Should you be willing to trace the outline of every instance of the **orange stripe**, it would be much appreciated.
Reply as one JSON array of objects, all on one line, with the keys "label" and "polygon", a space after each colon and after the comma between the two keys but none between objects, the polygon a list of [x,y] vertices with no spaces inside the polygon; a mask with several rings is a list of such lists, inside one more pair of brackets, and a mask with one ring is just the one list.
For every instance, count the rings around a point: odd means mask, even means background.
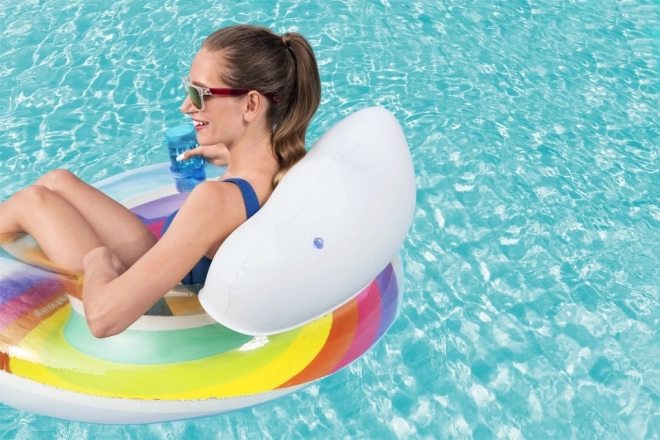
[{"label": "orange stripe", "polygon": [[0,352],[0,371],[4,371],[11,374],[11,370],[9,364],[9,356],[8,354],[4,352]]},{"label": "orange stripe", "polygon": [[353,342],[354,340],[358,322],[358,312],[357,301],[353,299],[338,309],[333,314],[333,323],[327,339],[322,349],[313,361],[299,373],[277,388],[285,388],[310,382],[330,374],[343,357]]},{"label": "orange stripe", "polygon": [[26,246],[19,251],[15,257],[24,262],[29,264],[66,277],[78,277],[83,275],[79,273],[58,265],[50,261],[39,247]]},{"label": "orange stripe", "polygon": [[74,297],[82,301],[82,291],[83,287],[84,275],[76,275],[68,276],[63,274],[59,274],[59,279],[63,286],[65,292]]}]

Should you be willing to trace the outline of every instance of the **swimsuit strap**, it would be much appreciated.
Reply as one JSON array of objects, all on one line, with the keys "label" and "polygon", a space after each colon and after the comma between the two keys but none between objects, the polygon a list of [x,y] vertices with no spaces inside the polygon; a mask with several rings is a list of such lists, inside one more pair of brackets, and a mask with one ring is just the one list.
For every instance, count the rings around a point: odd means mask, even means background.
[{"label": "swimsuit strap", "polygon": [[246,210],[247,217],[248,219],[256,213],[260,208],[260,204],[257,196],[254,190],[250,184],[246,180],[239,178],[229,178],[222,181],[227,182],[231,182],[237,185],[241,192],[243,197]]}]

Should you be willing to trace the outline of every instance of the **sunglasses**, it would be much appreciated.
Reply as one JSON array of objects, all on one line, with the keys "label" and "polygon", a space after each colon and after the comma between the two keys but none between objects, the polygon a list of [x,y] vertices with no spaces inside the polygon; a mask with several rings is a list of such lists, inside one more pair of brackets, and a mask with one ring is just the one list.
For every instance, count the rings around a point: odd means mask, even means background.
[{"label": "sunglasses", "polygon": [[[210,88],[202,87],[191,84],[189,77],[183,77],[183,83],[187,94],[190,98],[193,105],[197,110],[201,111],[205,109],[204,100],[204,96],[241,96],[249,93],[252,89],[228,88]],[[280,101],[279,97],[270,93],[266,93],[258,92],[260,93],[275,103]]]}]

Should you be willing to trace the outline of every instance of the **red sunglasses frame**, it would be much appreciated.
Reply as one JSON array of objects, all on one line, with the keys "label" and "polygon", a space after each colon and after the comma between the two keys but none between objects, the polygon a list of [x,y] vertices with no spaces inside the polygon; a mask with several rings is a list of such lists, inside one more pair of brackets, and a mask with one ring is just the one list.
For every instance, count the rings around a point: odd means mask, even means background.
[{"label": "red sunglasses frame", "polygon": [[[191,97],[191,101],[196,109],[200,111],[204,110],[205,106],[204,101],[204,96],[224,96],[228,97],[235,96],[242,96],[252,91],[251,89],[231,88],[210,88],[197,86],[191,83],[189,77],[184,77],[183,81],[186,94],[190,97],[189,89],[191,88],[196,90],[200,98],[201,104],[201,108],[199,108],[195,105],[195,101]],[[279,97],[270,93],[258,92],[266,97],[275,103],[280,101]]]}]

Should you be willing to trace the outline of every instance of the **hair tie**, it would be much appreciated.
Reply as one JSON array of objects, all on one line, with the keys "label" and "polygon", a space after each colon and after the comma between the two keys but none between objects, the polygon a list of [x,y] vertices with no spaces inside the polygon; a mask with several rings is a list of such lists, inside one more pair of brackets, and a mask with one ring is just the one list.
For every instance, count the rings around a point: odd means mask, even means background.
[{"label": "hair tie", "polygon": [[289,44],[285,44],[288,50],[291,54],[294,62],[294,66],[297,76],[297,58],[292,48]]},{"label": "hair tie", "polygon": [[[294,73],[296,79],[298,75],[298,73],[297,58],[295,53],[289,43],[283,41],[285,46],[290,53],[294,62]],[[289,101],[289,109],[294,99],[293,98],[295,97],[296,93],[297,86],[294,85],[294,91],[292,95],[292,98],[290,102]]]}]

